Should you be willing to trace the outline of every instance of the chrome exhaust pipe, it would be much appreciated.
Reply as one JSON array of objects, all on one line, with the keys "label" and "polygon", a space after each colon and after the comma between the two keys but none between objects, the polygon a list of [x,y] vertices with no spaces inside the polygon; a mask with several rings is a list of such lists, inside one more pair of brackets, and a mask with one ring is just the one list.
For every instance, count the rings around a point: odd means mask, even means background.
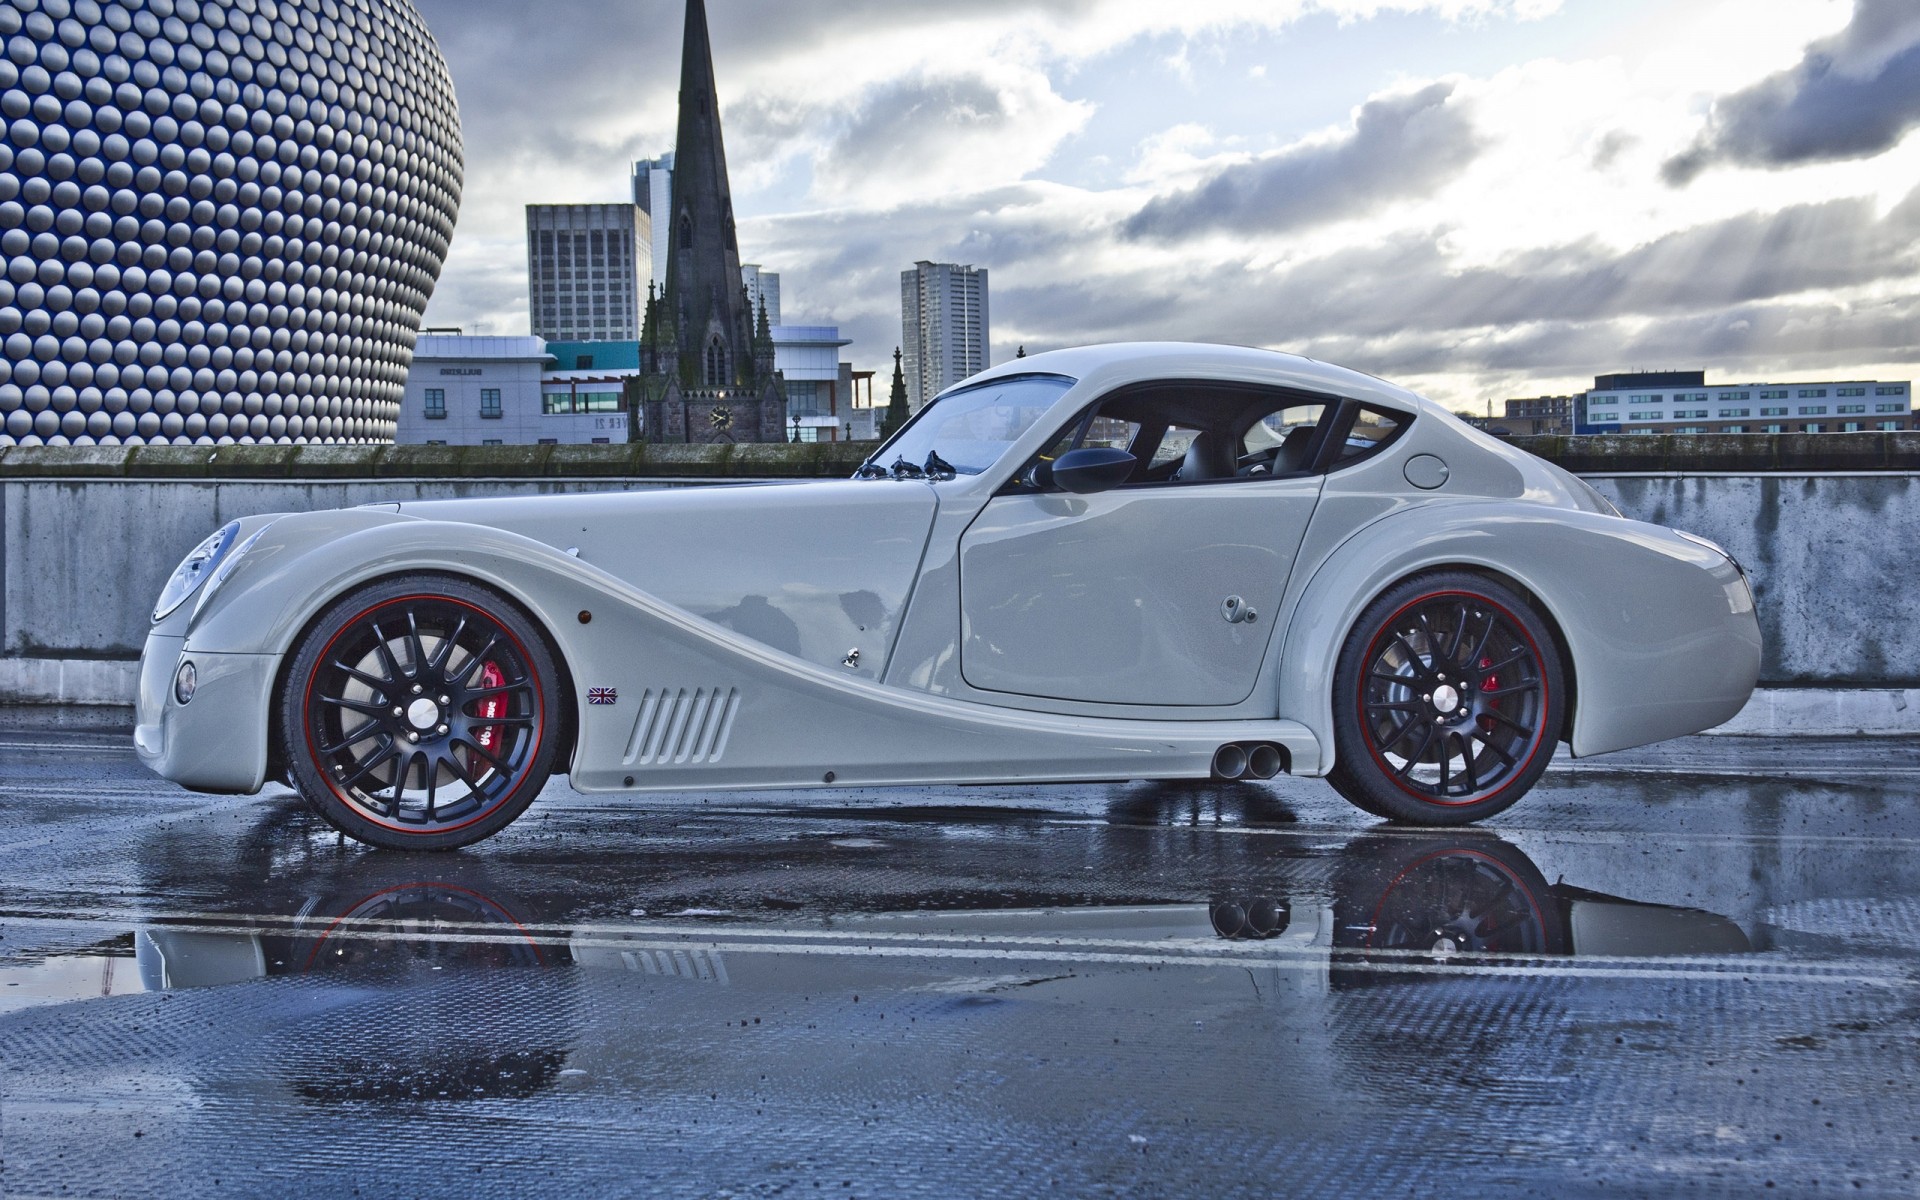
[{"label": "chrome exhaust pipe", "polygon": [[1242,778],[1248,768],[1248,757],[1245,750],[1237,744],[1224,744],[1217,749],[1212,761],[1212,772],[1215,779],[1233,780]]},{"label": "chrome exhaust pipe", "polygon": [[1282,754],[1278,748],[1270,744],[1255,744],[1247,755],[1247,774],[1253,778],[1263,780],[1270,779],[1279,773],[1283,764]]}]

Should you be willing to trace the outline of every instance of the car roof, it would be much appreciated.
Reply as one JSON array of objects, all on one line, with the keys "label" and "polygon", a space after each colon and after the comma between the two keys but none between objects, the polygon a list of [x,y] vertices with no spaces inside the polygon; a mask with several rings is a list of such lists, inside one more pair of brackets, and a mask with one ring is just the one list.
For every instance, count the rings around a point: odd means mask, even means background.
[{"label": "car roof", "polygon": [[1169,379],[1237,381],[1335,394],[1363,401],[1371,400],[1418,412],[1446,413],[1445,409],[1412,391],[1365,373],[1289,353],[1249,347],[1207,343],[1137,342],[1098,344],[1052,351],[1011,360],[970,377],[950,390],[1022,375],[1043,374],[1066,376],[1076,380],[1078,398],[1135,383]]}]

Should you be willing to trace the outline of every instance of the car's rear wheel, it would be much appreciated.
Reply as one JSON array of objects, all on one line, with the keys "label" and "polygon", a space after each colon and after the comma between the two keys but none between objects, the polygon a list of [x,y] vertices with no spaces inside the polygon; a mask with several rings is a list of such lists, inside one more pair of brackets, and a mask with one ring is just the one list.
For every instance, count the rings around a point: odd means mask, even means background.
[{"label": "car's rear wheel", "polygon": [[394,849],[444,850],[471,844],[500,830],[523,812],[549,778],[561,732],[557,669],[540,631],[517,607],[489,589],[450,576],[418,575],[380,581],[349,593],[325,611],[297,649],[281,698],[285,753],[295,787],[322,818],[356,840]]},{"label": "car's rear wheel", "polygon": [[1465,824],[1503,811],[1528,791],[1546,769],[1564,719],[1564,692],[1562,664],[1550,630],[1524,597],[1498,580],[1453,570],[1404,580],[1368,606],[1350,633],[1339,658],[1334,681],[1335,768],[1328,777],[1340,793],[1363,810],[1398,821],[1442,825]]}]

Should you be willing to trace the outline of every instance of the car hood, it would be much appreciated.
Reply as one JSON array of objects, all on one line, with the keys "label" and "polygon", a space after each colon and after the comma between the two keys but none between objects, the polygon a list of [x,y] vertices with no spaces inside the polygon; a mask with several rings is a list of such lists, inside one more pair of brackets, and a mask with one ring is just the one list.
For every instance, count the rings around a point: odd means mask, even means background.
[{"label": "car hood", "polygon": [[835,481],[784,484],[683,487],[556,496],[411,502],[397,506],[404,517],[492,526],[551,545],[692,613],[777,650],[820,664],[840,667],[859,649],[851,674],[879,679],[910,594],[937,507],[935,488],[919,481]]}]

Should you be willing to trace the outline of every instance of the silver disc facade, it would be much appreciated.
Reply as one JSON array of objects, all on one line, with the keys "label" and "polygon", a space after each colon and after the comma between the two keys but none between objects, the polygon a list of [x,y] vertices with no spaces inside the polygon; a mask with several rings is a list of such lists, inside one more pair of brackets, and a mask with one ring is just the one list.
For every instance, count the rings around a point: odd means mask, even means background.
[{"label": "silver disc facade", "polygon": [[409,0],[0,0],[0,445],[275,442],[391,442],[420,321],[449,247],[463,181],[458,116],[451,80],[435,42]]}]

